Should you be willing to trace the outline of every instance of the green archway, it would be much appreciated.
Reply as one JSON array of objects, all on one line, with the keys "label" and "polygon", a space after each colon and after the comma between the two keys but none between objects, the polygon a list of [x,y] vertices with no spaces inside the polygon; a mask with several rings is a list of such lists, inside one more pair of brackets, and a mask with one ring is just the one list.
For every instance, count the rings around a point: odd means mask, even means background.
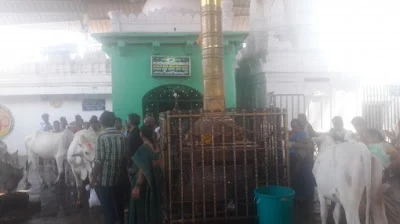
[{"label": "green archway", "polygon": [[151,90],[145,94],[142,100],[143,115],[149,115],[154,116],[158,121],[158,115],[163,112],[168,111],[175,109],[180,110],[195,110],[199,109],[203,107],[203,95],[198,91],[188,86],[182,85],[162,85]]}]

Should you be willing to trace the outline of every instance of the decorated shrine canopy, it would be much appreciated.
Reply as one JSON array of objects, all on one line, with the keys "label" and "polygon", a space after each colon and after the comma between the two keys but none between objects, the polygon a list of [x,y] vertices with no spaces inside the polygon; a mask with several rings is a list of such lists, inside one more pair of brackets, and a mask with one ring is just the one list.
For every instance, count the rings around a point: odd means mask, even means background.
[{"label": "decorated shrine canopy", "polygon": [[14,118],[11,112],[8,108],[3,105],[0,105],[0,140],[4,139],[7,136],[12,133],[14,126]]}]

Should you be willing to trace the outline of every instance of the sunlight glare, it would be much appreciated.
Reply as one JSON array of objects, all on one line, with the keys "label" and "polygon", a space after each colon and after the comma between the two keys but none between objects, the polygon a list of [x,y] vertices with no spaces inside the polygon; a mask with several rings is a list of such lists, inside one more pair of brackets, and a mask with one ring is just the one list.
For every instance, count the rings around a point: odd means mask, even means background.
[{"label": "sunlight glare", "polygon": [[398,23],[400,20],[400,15],[396,11],[400,6],[400,1],[373,1],[347,0],[320,0],[316,11],[317,27],[320,44],[324,50],[329,54],[330,62],[336,64],[342,71],[359,77],[365,82],[375,82],[379,81],[383,82],[400,81],[400,77],[398,74],[400,71],[397,60],[400,49],[400,32]]},{"label": "sunlight glare", "polygon": [[46,60],[47,56],[42,54],[40,51],[47,47],[68,44],[74,44],[78,45],[78,50],[77,55],[83,57],[85,50],[84,48],[87,41],[84,34],[77,32],[58,30],[47,30],[25,29],[6,27],[0,27],[0,49],[2,49],[2,53],[0,55],[0,60],[3,62],[1,67],[13,67],[19,64]]}]

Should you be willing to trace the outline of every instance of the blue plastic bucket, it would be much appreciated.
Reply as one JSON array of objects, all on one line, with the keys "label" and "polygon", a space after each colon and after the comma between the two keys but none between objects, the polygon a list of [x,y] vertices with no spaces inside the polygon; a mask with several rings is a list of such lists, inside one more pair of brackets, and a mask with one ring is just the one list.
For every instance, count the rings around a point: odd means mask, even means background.
[{"label": "blue plastic bucket", "polygon": [[260,224],[292,224],[293,220],[293,202],[295,191],[290,188],[277,186],[266,186],[262,187],[259,187],[254,190],[255,198],[255,202],[257,206],[258,222]]}]

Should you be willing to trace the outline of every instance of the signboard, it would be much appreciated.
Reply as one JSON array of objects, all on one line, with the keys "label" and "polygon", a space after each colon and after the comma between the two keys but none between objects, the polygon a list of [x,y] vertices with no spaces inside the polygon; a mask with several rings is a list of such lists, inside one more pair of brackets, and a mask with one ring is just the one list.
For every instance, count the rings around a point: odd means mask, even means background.
[{"label": "signboard", "polygon": [[84,99],[82,105],[82,110],[85,111],[104,111],[106,108],[105,103],[105,99]]},{"label": "signboard", "polygon": [[152,56],[151,59],[151,72],[152,76],[159,77],[187,77],[191,76],[191,62],[190,57],[170,56]]},{"label": "signboard", "polygon": [[0,140],[4,139],[7,136],[12,133],[12,132],[14,128],[14,118],[12,114],[8,108],[2,105],[0,105]]}]

